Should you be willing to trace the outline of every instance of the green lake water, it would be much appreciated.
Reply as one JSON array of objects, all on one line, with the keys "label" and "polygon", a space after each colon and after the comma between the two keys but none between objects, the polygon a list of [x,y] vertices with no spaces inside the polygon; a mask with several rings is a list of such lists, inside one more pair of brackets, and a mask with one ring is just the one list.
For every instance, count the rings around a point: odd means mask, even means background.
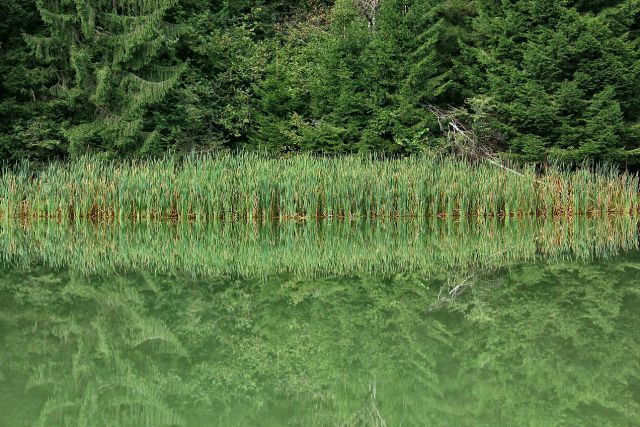
[{"label": "green lake water", "polygon": [[630,221],[577,221],[468,224],[449,223],[325,224],[181,226],[165,225],[102,226],[75,224],[3,224],[0,229],[0,426],[609,426],[637,426],[640,419],[640,258],[637,223]]}]

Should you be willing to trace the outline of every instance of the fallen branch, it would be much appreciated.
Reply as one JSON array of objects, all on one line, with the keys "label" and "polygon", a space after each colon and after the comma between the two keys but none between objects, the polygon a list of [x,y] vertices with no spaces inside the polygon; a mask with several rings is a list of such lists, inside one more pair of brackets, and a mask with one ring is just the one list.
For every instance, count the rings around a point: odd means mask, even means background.
[{"label": "fallen branch", "polygon": [[[504,170],[524,178],[524,174],[506,166],[497,158],[489,146],[479,143],[479,139],[473,130],[461,122],[454,111],[443,109],[432,104],[426,104],[426,108],[436,116],[441,130],[446,135],[449,147],[454,153],[466,159],[474,161],[485,161]],[[536,178],[535,182],[545,186],[547,185]]]}]

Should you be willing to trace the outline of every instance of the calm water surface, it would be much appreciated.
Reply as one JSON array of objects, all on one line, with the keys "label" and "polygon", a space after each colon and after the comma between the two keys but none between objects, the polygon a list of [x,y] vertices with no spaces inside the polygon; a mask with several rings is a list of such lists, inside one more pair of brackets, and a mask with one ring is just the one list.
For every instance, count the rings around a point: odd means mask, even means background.
[{"label": "calm water surface", "polygon": [[[635,248],[637,228],[629,228],[625,239],[609,232],[589,235],[589,225],[581,235],[559,224],[558,238],[541,245],[542,232],[509,234],[502,228],[491,231],[493,238],[508,243],[525,234],[508,252],[498,251],[481,238],[464,240],[469,256],[435,254],[428,260],[446,268],[427,268],[427,261],[394,263],[380,255],[385,268],[376,272],[376,256],[354,265],[335,259],[343,272],[317,265],[306,274],[299,267],[302,259],[284,253],[309,250],[310,239],[321,246],[329,240],[306,236],[302,241],[252,240],[261,249],[228,255],[250,266],[270,266],[254,276],[238,265],[238,272],[213,267],[194,273],[195,265],[212,262],[206,255],[162,269],[132,248],[128,257],[116,260],[106,251],[152,244],[153,233],[111,237],[98,233],[107,249],[95,254],[97,243],[84,234],[62,241],[54,229],[38,234],[32,230],[3,230],[0,236],[4,262],[0,268],[0,426],[554,426],[632,426],[640,421],[640,254]],[[340,250],[336,239],[332,257],[363,257],[373,245],[364,237]],[[395,233],[377,244],[428,250],[413,233]],[[460,241],[464,237],[452,231],[429,236],[433,252],[445,250],[433,242]],[[75,248],[73,260],[56,251],[58,246]],[[168,254],[177,241],[164,239]],[[407,247],[406,235],[415,243]]]}]

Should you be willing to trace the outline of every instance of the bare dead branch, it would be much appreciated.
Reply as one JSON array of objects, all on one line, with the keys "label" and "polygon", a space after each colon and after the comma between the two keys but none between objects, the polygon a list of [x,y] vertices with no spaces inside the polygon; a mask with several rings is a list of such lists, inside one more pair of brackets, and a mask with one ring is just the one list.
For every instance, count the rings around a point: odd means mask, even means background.
[{"label": "bare dead branch", "polygon": [[[449,148],[453,153],[464,158],[475,162],[484,161],[519,176],[523,177],[526,176],[515,170],[504,165],[489,146],[480,142],[476,133],[461,121],[455,111],[443,109],[432,104],[426,104],[427,109],[436,116],[441,130],[446,136]],[[545,185],[542,181],[536,180],[538,184]]]},{"label": "bare dead branch", "polygon": [[375,30],[376,26],[376,17],[379,7],[381,0],[354,0],[368,22],[369,29]]}]

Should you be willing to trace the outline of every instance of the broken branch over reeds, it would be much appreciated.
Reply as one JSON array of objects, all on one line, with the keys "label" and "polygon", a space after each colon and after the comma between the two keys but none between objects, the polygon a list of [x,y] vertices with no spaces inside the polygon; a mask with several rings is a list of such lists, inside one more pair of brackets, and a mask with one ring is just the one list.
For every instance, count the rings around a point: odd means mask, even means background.
[{"label": "broken branch over reeds", "polygon": [[[483,161],[521,177],[525,177],[522,173],[505,165],[494,153],[489,144],[481,142],[475,132],[461,121],[455,111],[444,109],[431,104],[426,104],[427,109],[437,118],[440,129],[445,135],[449,150],[454,154],[463,159],[473,162]],[[546,185],[541,181],[536,181],[541,185]]]}]

